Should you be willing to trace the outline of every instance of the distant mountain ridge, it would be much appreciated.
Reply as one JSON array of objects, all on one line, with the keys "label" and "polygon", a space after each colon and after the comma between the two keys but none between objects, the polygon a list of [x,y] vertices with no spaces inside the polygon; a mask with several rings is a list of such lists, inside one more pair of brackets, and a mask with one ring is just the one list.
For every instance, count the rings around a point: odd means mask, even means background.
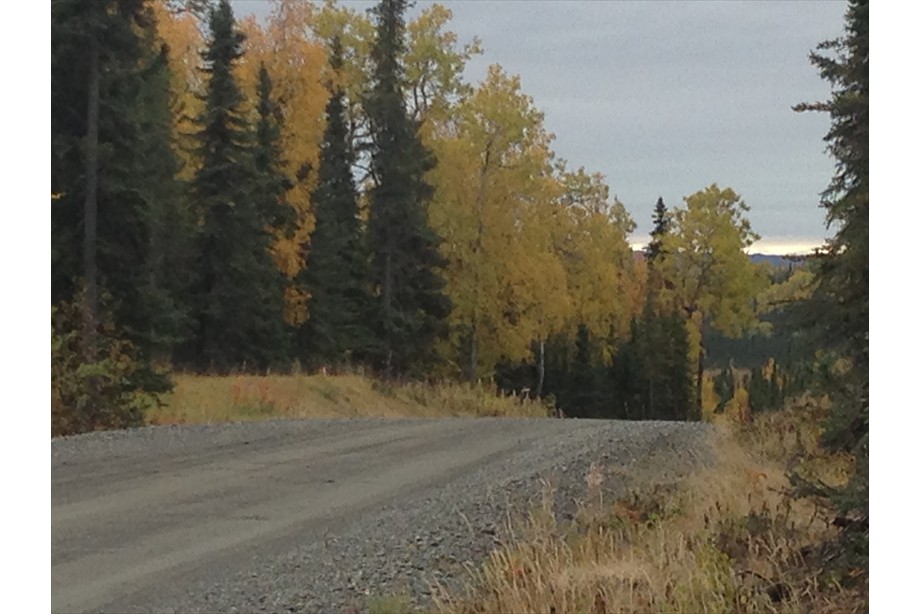
[{"label": "distant mountain ridge", "polygon": [[[801,266],[804,262],[806,257],[798,255],[779,255],[755,253],[748,255],[752,262],[756,264],[764,263],[777,268],[784,268]],[[639,260],[643,258],[645,253],[643,249],[634,249],[633,251],[635,260]]]},{"label": "distant mountain ridge", "polygon": [[754,264],[765,263],[775,267],[782,268],[800,266],[804,261],[804,256],[789,256],[756,253],[748,255]]}]

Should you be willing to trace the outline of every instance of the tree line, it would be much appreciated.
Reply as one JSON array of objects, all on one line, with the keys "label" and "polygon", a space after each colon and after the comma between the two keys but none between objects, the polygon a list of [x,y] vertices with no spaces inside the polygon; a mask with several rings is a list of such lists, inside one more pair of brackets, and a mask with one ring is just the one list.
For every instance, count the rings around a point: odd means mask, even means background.
[{"label": "tree line", "polygon": [[[748,207],[735,191],[712,184],[670,208],[658,199],[652,242],[640,258],[627,243],[635,224],[599,174],[572,168],[552,151],[552,139],[533,100],[522,91],[519,78],[494,65],[476,86],[463,81],[464,63],[482,50],[477,39],[461,45],[449,28],[450,10],[435,4],[407,23],[405,0],[384,0],[368,15],[337,4],[278,0],[266,22],[236,21],[229,2],[61,1],[52,2],[52,357],[60,407],[99,405],[107,384],[153,393],[167,389],[170,368],[207,373],[292,369],[365,369],[384,377],[494,379],[507,389],[554,397],[566,412],[609,417],[697,419],[707,340],[715,333],[737,336],[758,326],[756,298],[770,282],[742,251],[757,238],[745,216]],[[91,429],[100,421],[77,412],[69,429]]]}]

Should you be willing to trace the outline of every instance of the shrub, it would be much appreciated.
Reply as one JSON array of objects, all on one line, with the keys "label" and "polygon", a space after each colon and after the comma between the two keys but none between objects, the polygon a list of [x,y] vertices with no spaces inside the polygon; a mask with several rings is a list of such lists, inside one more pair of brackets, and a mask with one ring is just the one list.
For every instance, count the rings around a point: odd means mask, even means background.
[{"label": "shrub", "polygon": [[153,368],[141,360],[137,348],[129,341],[120,337],[110,316],[106,315],[97,330],[94,357],[87,361],[85,347],[85,336],[81,327],[80,297],[76,301],[52,307],[51,320],[51,410],[52,436],[68,435],[97,430],[135,427],[144,425],[144,411],[158,402],[158,393],[168,390],[169,382],[164,373]]}]

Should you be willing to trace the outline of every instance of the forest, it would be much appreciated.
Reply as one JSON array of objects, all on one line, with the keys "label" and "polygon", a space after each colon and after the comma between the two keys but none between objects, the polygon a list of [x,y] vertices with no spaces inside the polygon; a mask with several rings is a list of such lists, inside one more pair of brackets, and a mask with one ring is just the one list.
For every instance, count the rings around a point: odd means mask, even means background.
[{"label": "forest", "polygon": [[520,78],[493,64],[479,84],[464,81],[465,64],[483,51],[480,40],[458,41],[448,8],[434,3],[407,20],[408,0],[383,0],[367,14],[335,1],[275,0],[267,19],[235,18],[229,0],[54,0],[51,4],[51,343],[52,435],[138,426],[172,388],[175,374],[356,374],[386,382],[490,382],[497,392],[541,400],[562,416],[693,421],[731,410],[741,415],[782,408],[787,397],[810,390],[828,395],[833,407],[824,432],[823,444],[857,458],[854,478],[832,496],[844,514],[856,511],[856,551],[868,551],[868,4],[850,1],[845,38],[818,45],[811,62],[834,89],[829,101],[800,104],[795,110],[828,113],[833,124],[825,140],[838,168],[821,200],[833,238],[813,255],[785,268],[754,263],[746,252],[759,237],[748,220],[749,204],[729,186],[704,185],[678,203],[647,202],[654,229],[644,250],[634,252],[628,240],[637,225],[600,173],[572,166],[557,155],[538,103],[523,91]]},{"label": "forest", "polygon": [[[406,2],[383,2],[370,16],[335,2],[277,1],[267,21],[235,20],[230,3],[138,2],[52,3],[52,292],[56,361],[76,388],[58,399],[63,431],[135,424],[143,420],[137,390],[154,395],[169,389],[169,371],[211,374],[306,371],[367,372],[383,378],[494,381],[504,390],[551,398],[568,415],[699,420],[707,340],[713,335],[745,337],[769,327],[765,320],[803,280],[773,283],[767,266],[755,266],[743,251],[758,238],[745,216],[749,206],[729,187],[705,186],[679,204],[649,203],[655,227],[645,253],[635,254],[627,241],[636,224],[599,175],[558,158],[535,102],[521,90],[520,79],[494,64],[479,85],[463,81],[464,64],[482,49],[478,39],[461,43],[450,29],[451,12],[435,4],[405,23]],[[98,416],[74,408],[102,405],[79,398],[92,379],[98,398],[121,398]]]}]

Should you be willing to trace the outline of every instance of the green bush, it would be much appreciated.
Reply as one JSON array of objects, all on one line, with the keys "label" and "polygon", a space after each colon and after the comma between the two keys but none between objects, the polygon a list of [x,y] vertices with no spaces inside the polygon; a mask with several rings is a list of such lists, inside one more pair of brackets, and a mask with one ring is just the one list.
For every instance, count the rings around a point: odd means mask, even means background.
[{"label": "green bush", "polygon": [[98,328],[91,360],[85,345],[85,336],[81,327],[81,309],[79,299],[73,303],[66,303],[52,307],[51,322],[51,424],[52,436],[67,435],[98,430],[143,426],[145,410],[158,402],[158,394],[168,388],[169,382],[164,373],[157,371],[142,361],[134,344],[118,335],[111,317],[106,315]]}]

